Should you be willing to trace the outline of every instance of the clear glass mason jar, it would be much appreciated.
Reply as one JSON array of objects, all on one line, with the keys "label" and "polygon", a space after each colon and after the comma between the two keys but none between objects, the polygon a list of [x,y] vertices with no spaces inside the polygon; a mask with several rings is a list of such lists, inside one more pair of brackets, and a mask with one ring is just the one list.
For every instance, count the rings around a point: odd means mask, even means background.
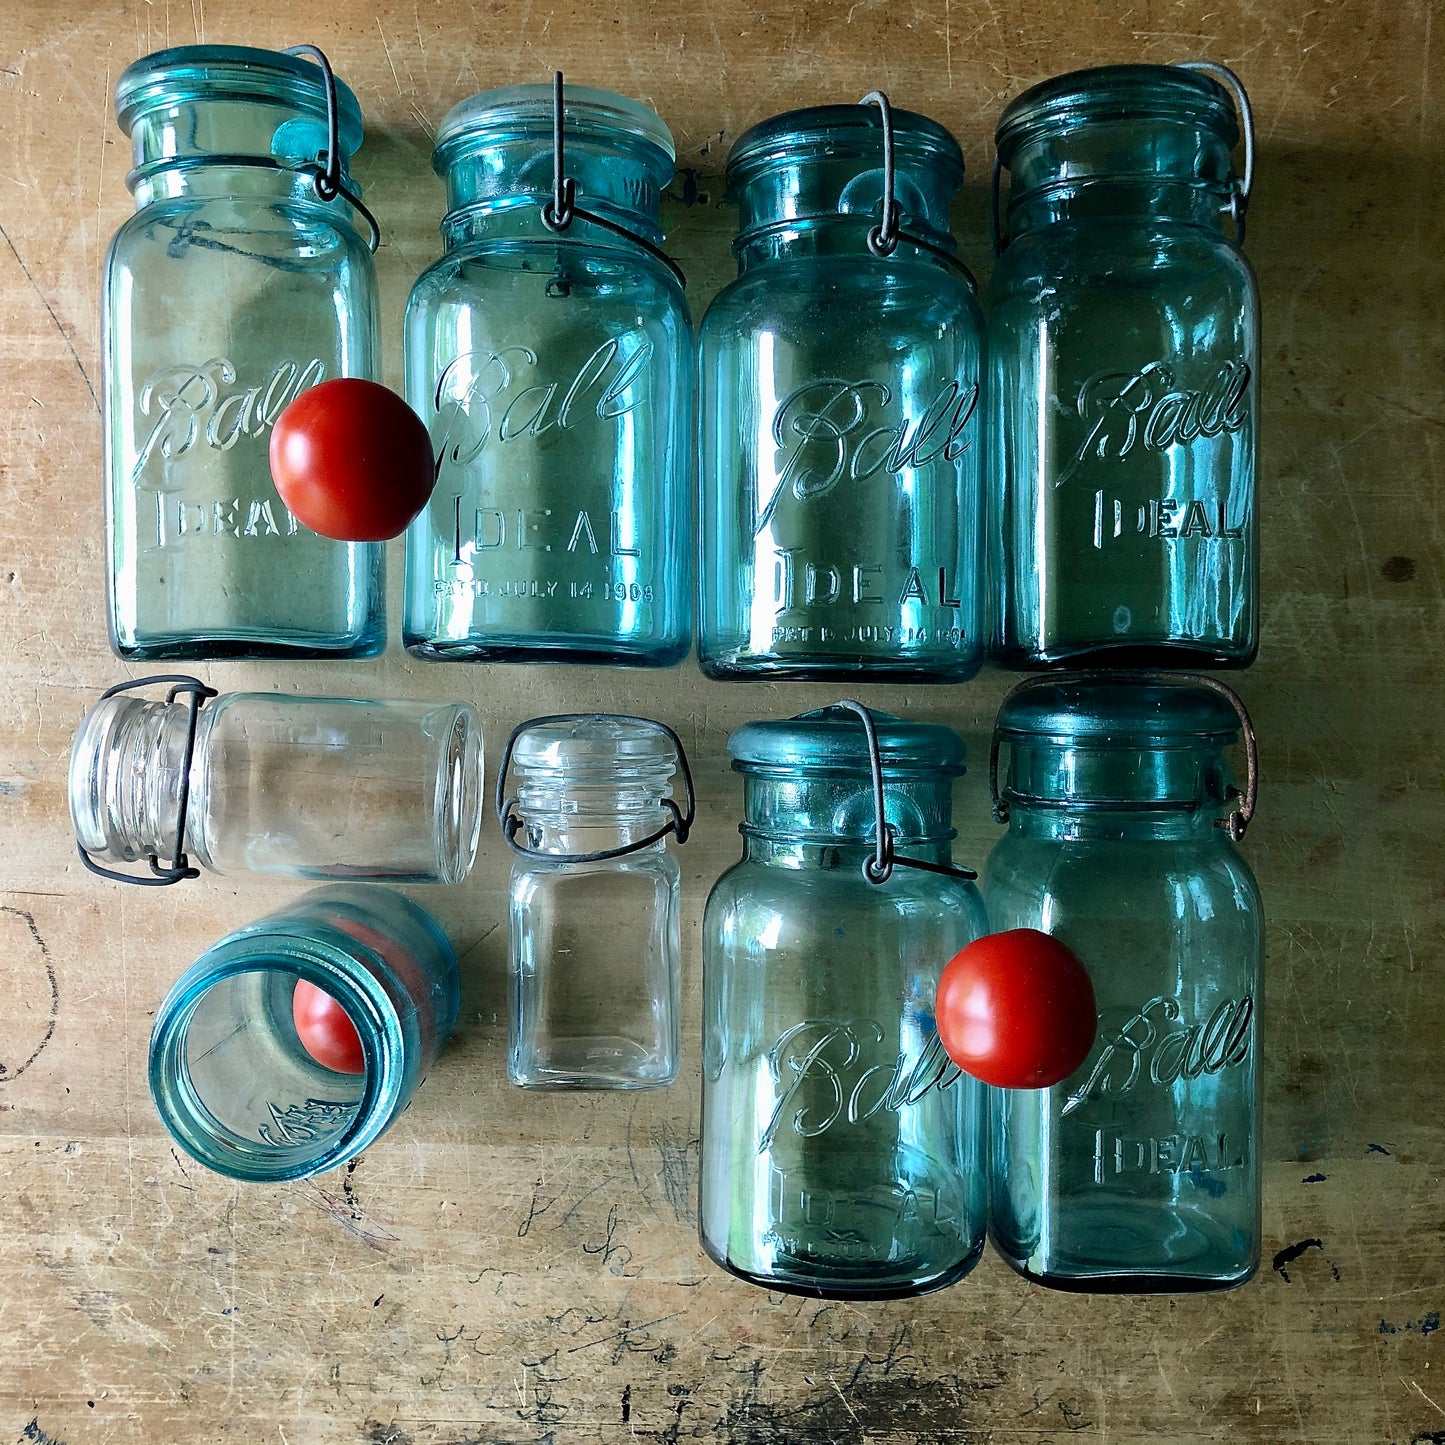
[{"label": "clear glass mason jar", "polygon": [[864,104],[821,107],[780,115],[747,131],[729,154],[726,185],[740,207],[739,277],[714,298],[700,329],[702,516],[699,657],[704,672],[715,678],[880,678],[916,681],[962,681],[978,671],[984,652],[981,446],[977,411],[983,322],[971,285],[944,258],[954,251],[947,210],[964,177],[962,153],[950,133],[920,114],[890,112],[896,155],[895,199],[905,233],[888,255],[874,252],[885,196],[883,111]]},{"label": "clear glass mason jar", "polygon": [[933,1006],[940,971],[957,950],[987,931],[980,895],[967,878],[910,868],[904,858],[950,869],[952,781],[964,772],[965,746],[953,731],[874,713],[891,863],[878,870],[879,803],[870,780],[870,741],[855,712],[839,705],[785,721],[752,723],[731,736],[728,747],[744,780],[743,858],[713,888],[703,921],[703,1103],[699,1221],[702,1246],[721,1267],[761,1286],[830,1298],[883,1298],[915,1295],[960,1280],[982,1253],[985,1225],[983,1087],[951,1064],[938,1041]]},{"label": "clear glass mason jar", "polygon": [[1229,91],[1211,76],[1178,66],[1129,65],[1076,72],[1038,85],[1008,105],[997,127],[998,162],[1011,184],[988,296],[995,654],[1009,665],[1244,666],[1254,660],[1258,637],[1256,488],[1259,328],[1256,282],[1241,249],[1247,184],[1230,159],[1240,134]]},{"label": "clear glass mason jar", "polygon": [[1082,1068],[1046,1091],[992,1090],[991,1220],[996,1246],[1021,1274],[1056,1288],[1101,1292],[1199,1291],[1241,1284],[1257,1269],[1261,1241],[1256,1047],[1264,922],[1255,877],[1234,843],[1253,809],[1253,785],[1237,806],[1224,753],[1242,729],[1232,702],[1210,688],[1157,675],[1144,679],[1039,681],[1009,696],[1000,712],[996,737],[1010,752],[999,809],[1009,825],[985,866],[984,895],[993,929],[1034,928],[1054,935],[1076,952],[1091,973],[1099,1010],[1098,1040]]},{"label": "clear glass mason jar", "polygon": [[[497,806],[504,837],[517,856],[510,876],[510,1079],[520,1087],[628,1089],[666,1086],[678,1074],[681,971],[680,870],[665,841],[670,833],[685,842],[693,817],[692,785],[680,739],[662,724],[639,718],[594,713],[542,718],[520,725],[509,741],[498,778]],[[683,810],[666,794],[675,769],[682,772],[688,802]],[[519,777],[516,797],[506,797],[508,771],[514,763]]]},{"label": "clear glass mason jar", "polygon": [[[302,527],[283,505],[269,476],[269,430],[292,398],[324,378],[374,375],[378,363],[374,265],[344,194],[324,202],[317,193],[317,162],[327,151],[326,88],[322,69],[308,61],[272,51],[198,45],[164,51],[130,65],[116,85],[117,120],[135,148],[129,182],[138,210],[112,240],[104,271],[103,332],[109,624],[113,649],[123,658],[375,656],[385,646],[382,544],[333,542]],[[360,113],[352,91],[336,81],[341,186],[356,195],[346,167],[363,140]]]},{"label": "clear glass mason jar", "polygon": [[[300,1179],[336,1167],[372,1145],[405,1109],[455,1025],[460,1003],[455,954],[441,929],[423,909],[385,886],[342,884],[315,890],[215,943],[176,983],[155,1017],[149,1060],[150,1088],[161,1120],[177,1144],[206,1167],[251,1183]],[[298,1035],[293,997],[302,981],[329,994],[342,1008],[359,1035],[364,1066],[360,1073],[341,1073],[315,1060]]]},{"label": "clear glass mason jar", "polygon": [[415,283],[405,316],[408,399],[430,427],[437,454],[437,484],[429,506],[408,530],[404,642],[415,655],[432,660],[565,661],[620,665],[671,665],[686,655],[691,641],[692,331],[682,287],[658,255],[660,191],[674,178],[673,139],[653,111],[610,92],[569,86],[564,99],[565,168],[575,186],[576,214],[565,230],[548,229],[554,186],[553,87],[524,84],[472,96],[442,121],[433,163],[448,185],[444,255]]},{"label": "clear glass mason jar", "polygon": [[[203,869],[220,874],[458,883],[472,868],[480,830],[482,765],[480,724],[470,704],[309,697],[275,693],[215,694],[192,678],[142,679],[112,690],[84,716],[73,743],[69,776],[69,806],[83,861],[109,877],[119,876],[98,864],[151,860],[151,872],[125,881],[173,882]],[[136,697],[131,690],[160,682],[175,684],[163,702]]]}]

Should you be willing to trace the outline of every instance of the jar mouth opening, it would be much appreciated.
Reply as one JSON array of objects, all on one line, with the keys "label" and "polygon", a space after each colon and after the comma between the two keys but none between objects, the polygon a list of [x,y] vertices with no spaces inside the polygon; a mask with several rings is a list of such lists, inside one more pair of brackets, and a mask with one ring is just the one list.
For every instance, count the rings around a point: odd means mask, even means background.
[{"label": "jar mouth opening", "polygon": [[1009,103],[1001,115],[994,136],[1000,162],[1006,168],[1023,145],[1048,134],[1087,122],[1152,120],[1209,126],[1232,151],[1240,138],[1232,100],[1222,85],[1203,73],[1169,65],[1117,65],[1080,70],[1051,78],[1029,89]]},{"label": "jar mouth opening", "polygon": [[[232,936],[213,947],[177,981],[158,1011],[150,1043],[149,1068],[152,1098],[168,1134],[193,1158],[220,1173],[257,1182],[287,1182],[323,1172],[351,1158],[375,1141],[395,1113],[404,1092],[401,1022],[396,1006],[379,979],[356,970],[352,955],[360,949],[384,970],[387,962],[363,943],[346,934],[344,943],[279,931],[266,937],[264,950],[257,949],[257,938]],[[344,1122],[322,1139],[306,1138],[304,1128],[296,1140],[246,1137],[219,1117],[193,1079],[189,1037],[205,1004],[218,988],[236,988],[249,977],[277,981],[287,1003],[297,981],[307,981],[328,994],[340,1005],[358,1032],[363,1052],[362,1075],[339,1074],[315,1063],[317,1084],[331,1084],[331,1092],[353,1094],[355,1098],[310,1101],[348,1112]]]},{"label": "jar mouth opening", "polygon": [[[170,109],[200,101],[228,100],[288,106],[325,121],[326,99],[322,70],[313,61],[271,50],[241,46],[199,45],[169,48],[134,61],[120,76],[115,91],[116,118],[123,133],[130,136],[136,123],[155,110]],[[340,147],[348,157],[360,149],[365,134],[358,97],[344,81],[335,77]]]},{"label": "jar mouth opening", "polygon": [[[725,184],[729,193],[749,182],[757,173],[779,163],[849,158],[881,166],[883,142],[881,112],[872,104],[818,106],[789,111],[755,124],[734,143],[725,165]],[[896,155],[900,161],[943,166],[957,172],[951,179],[955,189],[962,180],[966,166],[960,144],[944,126],[921,114],[894,108],[892,114]]]},{"label": "jar mouth opening", "polygon": [[[551,145],[554,112],[553,91],[549,84],[526,83],[493,89],[472,95],[451,108],[439,125],[433,157],[434,168],[441,173],[466,155],[508,142],[532,141]],[[669,128],[653,110],[631,98],[601,88],[566,85],[563,106],[564,142],[586,141],[635,151],[652,166],[665,186],[672,178],[677,151]]]}]

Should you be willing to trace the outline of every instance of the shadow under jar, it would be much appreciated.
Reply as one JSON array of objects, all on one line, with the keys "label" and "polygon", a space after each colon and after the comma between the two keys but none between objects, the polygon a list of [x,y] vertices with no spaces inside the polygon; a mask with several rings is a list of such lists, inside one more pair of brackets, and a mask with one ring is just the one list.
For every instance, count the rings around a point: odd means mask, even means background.
[{"label": "shadow under jar", "polygon": [[1241,249],[1245,194],[1230,157],[1240,134],[1229,92],[1212,78],[1181,67],[1132,65],[1077,72],[1044,82],[1009,104],[997,126],[998,161],[1011,180],[988,296],[993,572],[996,595],[994,654],[1007,665],[1246,666],[1256,655],[1258,636],[1256,480],[1259,338],[1257,285]]},{"label": "shadow under jar", "polygon": [[[674,177],[673,139],[658,117],[640,104],[608,92],[569,86],[564,96],[565,164],[580,209],[566,229],[549,230],[543,213],[553,200],[553,88],[524,84],[474,96],[453,109],[441,124],[433,165],[446,180],[445,254],[415,283],[405,315],[408,399],[430,428],[436,453],[437,483],[429,505],[408,530],[404,645],[422,659],[666,666],[685,657],[691,641],[692,537],[690,482],[693,382],[691,323],[680,284],[651,248],[661,243],[660,192]],[[628,235],[605,228],[580,213],[594,213]]]},{"label": "shadow under jar", "polygon": [[988,858],[982,886],[993,929],[1042,929],[1072,949],[1090,971],[1098,1006],[1098,1040],[1083,1066],[1064,1082],[1045,1090],[992,1090],[991,1224],[995,1244],[1019,1273],[1055,1288],[1098,1293],[1221,1290],[1247,1281],[1259,1265],[1260,1225],[1256,1052],[1263,943],[1262,907],[1253,874],[1234,842],[1249,814],[1233,812],[1238,826],[1220,827],[1233,792],[1224,751],[1239,738],[1241,720],[1230,701],[1212,689],[1159,680],[1055,682],[1044,678],[1007,699],[998,718],[998,739],[1010,752],[999,810],[1009,827]]},{"label": "shadow under jar", "polygon": [[[709,677],[963,681],[977,672],[983,658],[982,497],[979,393],[982,317],[970,285],[939,256],[903,238],[887,256],[873,253],[869,239],[884,207],[883,124],[879,108],[867,104],[829,106],[783,114],[751,129],[731,149],[727,187],[739,205],[738,278],[715,297],[699,329],[702,498],[699,661]],[[948,206],[963,180],[963,154],[947,130],[923,116],[893,110],[897,199],[904,230],[951,254]]]},{"label": "shadow under jar", "polygon": [[[280,1182],[307,1177],[347,1162],[376,1141],[404,1110],[454,1027],[460,1005],[456,956],[438,925],[421,908],[384,886],[343,884],[315,890],[215,943],[177,982],[157,1013],[150,1046],[150,1087],[161,1120],[177,1144],[205,1166],[240,1181]],[[357,1032],[363,1068],[357,1073],[336,1071],[314,1058],[298,1032],[294,999],[299,983],[320,989],[338,1004]]]},{"label": "shadow under jar", "polygon": [[[383,544],[331,541],[300,525],[284,506],[269,475],[269,430],[298,393],[328,378],[375,375],[378,364],[374,269],[345,196],[323,201],[317,194],[315,163],[327,150],[326,88],[317,64],[276,52],[215,45],[165,50],[135,63],[120,77],[115,98],[119,125],[132,139],[135,164],[128,178],[138,209],[110,243],[103,281],[103,364],[109,628],[113,649],[124,659],[373,656],[385,648]],[[362,142],[362,118],[353,92],[336,81],[340,182],[355,195],[346,166]]]},{"label": "shadow under jar", "polygon": [[873,713],[885,790],[884,812],[899,853],[892,874],[877,883],[863,869],[874,860],[878,834],[867,736],[854,712],[835,706],[786,721],[751,723],[730,738],[729,749],[744,780],[743,859],[717,880],[703,922],[703,1101],[699,1225],[703,1248],[724,1269],[760,1286],[826,1298],[904,1298],[948,1285],[968,1274],[982,1252],[985,1230],[983,1089],[947,1058],[937,1037],[934,1003],[939,974],[952,955],[987,929],[979,893],[965,878],[903,866],[904,855],[941,868],[951,867],[951,789],[964,768],[965,746],[952,730]]},{"label": "shadow under jar", "polygon": [[510,877],[511,1042],[508,1077],[518,1086],[538,1088],[635,1089],[669,1085],[678,1072],[681,967],[679,867],[664,841],[667,831],[685,838],[690,816],[673,812],[665,795],[682,755],[674,735],[643,719],[600,714],[535,721],[520,728],[510,755],[519,779],[514,813],[503,803],[504,836],[518,853]]}]

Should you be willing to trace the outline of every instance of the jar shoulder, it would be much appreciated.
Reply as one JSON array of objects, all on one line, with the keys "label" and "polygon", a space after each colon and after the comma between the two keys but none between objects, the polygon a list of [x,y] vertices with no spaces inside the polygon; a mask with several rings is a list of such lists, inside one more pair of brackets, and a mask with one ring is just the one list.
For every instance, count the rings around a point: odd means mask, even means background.
[{"label": "jar shoulder", "polygon": [[1254,307],[1258,283],[1245,252],[1225,236],[1197,226],[1121,226],[1096,220],[1060,224],[1024,234],[1008,246],[996,263],[987,288],[987,305],[991,313],[1007,302],[1052,302],[1063,290],[1075,286],[1118,291],[1152,287],[1163,297],[1187,288],[1198,294],[1198,304],[1207,304],[1210,295],[1235,298]]},{"label": "jar shoulder", "polygon": [[723,340],[728,333],[765,330],[782,318],[798,318],[813,323],[834,317],[856,335],[862,316],[906,314],[914,317],[920,333],[945,329],[982,330],[983,314],[976,297],[962,282],[940,266],[922,263],[880,263],[875,257],[830,257],[771,262],[751,269],[716,293],[699,326],[703,346]]}]

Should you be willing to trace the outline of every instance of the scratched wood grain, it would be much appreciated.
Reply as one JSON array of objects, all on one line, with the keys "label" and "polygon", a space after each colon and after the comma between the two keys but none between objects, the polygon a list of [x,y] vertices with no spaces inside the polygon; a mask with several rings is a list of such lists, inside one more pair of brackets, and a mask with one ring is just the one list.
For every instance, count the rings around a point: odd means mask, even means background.
[{"label": "scratched wood grain", "polygon": [[[0,1442],[367,1442],[376,1445],[720,1440],[735,1445],[833,1441],[1445,1441],[1445,1279],[1441,779],[1445,430],[1441,60],[1445,23],[1437,0],[1013,0],[552,5],[535,0],[219,4],[218,0],[8,0],[0,15],[0,1167]],[[377,665],[210,668],[214,683],[473,698],[494,741],[523,715],[593,707],[648,711],[680,729],[696,761],[702,819],[684,851],[687,1067],[675,1088],[656,1096],[526,1097],[504,1083],[503,852],[490,835],[468,885],[423,894],[465,955],[460,1034],[403,1120],[348,1171],[284,1189],[243,1188],[207,1175],[171,1150],[148,1103],[144,1058],[152,1011],[177,972],[222,932],[272,907],[285,889],[207,881],[156,896],[102,886],[75,864],[63,803],[68,739],[88,698],[124,673],[106,650],[101,605],[98,278],[106,240],[128,212],[126,148],[110,113],[115,76],[140,53],[196,41],[323,45],[361,98],[370,132],[358,168],[387,236],[379,256],[389,379],[400,380],[399,317],[410,281],[435,254],[441,187],[429,169],[430,130],[449,105],[477,88],[567,73],[650,101],[675,129],[683,169],[667,218],[697,312],[731,271],[720,165],[741,128],[782,108],[883,88],[958,132],[973,172],[956,217],[969,261],[986,272],[983,189],[992,119],[1024,85],[1072,65],[1208,54],[1237,66],[1255,95],[1262,142],[1249,245],[1264,297],[1264,650],[1241,686],[1260,725],[1265,789],[1248,848],[1268,899],[1266,1263],[1258,1282],[1225,1298],[1082,1300],[1026,1287],[991,1257],[960,1288],[908,1305],[824,1306],[754,1291],[712,1269],[696,1245],[698,921],[708,885],[735,855],[739,789],[723,753],[731,727],[825,702],[828,688],[711,685],[689,666],[666,674],[414,666],[395,648]],[[875,689],[872,701],[960,727],[977,755],[1007,679],[993,673],[962,689]],[[981,857],[992,834],[976,773],[959,788],[964,856]]]}]

